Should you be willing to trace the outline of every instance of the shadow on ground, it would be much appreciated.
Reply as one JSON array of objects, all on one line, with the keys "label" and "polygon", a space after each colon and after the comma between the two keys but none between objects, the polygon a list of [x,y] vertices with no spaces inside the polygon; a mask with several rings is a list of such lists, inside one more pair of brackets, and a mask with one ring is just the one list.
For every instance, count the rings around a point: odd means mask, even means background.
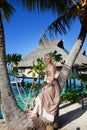
[{"label": "shadow on ground", "polygon": [[[82,117],[82,113],[83,114],[86,112],[87,108],[87,99],[85,99],[84,104],[84,108],[83,110],[81,105],[81,107],[74,110],[68,112],[60,116],[59,117],[59,122],[58,120],[59,128],[61,128],[70,123],[76,119],[78,119],[81,115]],[[71,105],[70,103],[61,107],[59,108],[62,109]],[[80,130],[78,127],[76,130]]]}]

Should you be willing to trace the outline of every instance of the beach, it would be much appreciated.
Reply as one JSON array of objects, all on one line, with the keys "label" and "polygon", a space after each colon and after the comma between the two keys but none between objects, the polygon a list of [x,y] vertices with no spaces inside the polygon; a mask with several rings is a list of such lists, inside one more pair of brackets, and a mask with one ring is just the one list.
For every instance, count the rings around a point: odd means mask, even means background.
[{"label": "beach", "polygon": [[[76,103],[72,104],[69,102],[65,102],[61,104],[60,103],[59,112],[59,129],[57,130],[87,130],[87,99],[84,99],[84,109],[82,109],[82,104],[80,100],[80,103]],[[3,119],[1,119],[0,122],[0,130],[7,130],[6,127],[5,123]]]}]

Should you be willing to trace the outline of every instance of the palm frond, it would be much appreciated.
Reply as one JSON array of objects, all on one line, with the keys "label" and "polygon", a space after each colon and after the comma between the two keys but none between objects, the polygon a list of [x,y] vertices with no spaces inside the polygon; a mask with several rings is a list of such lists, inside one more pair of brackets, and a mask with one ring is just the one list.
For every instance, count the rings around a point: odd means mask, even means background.
[{"label": "palm frond", "polygon": [[1,6],[4,13],[4,17],[5,17],[8,22],[10,18],[15,11],[14,7],[10,4],[7,2],[3,2]]},{"label": "palm frond", "polygon": [[62,15],[60,16],[47,27],[43,34],[42,34],[39,42],[43,42],[45,39],[45,41],[49,39],[49,38],[52,39],[59,34],[66,34],[67,32],[68,30],[69,32],[72,23],[78,15],[78,11],[75,5],[73,5],[70,9],[66,10],[66,12]]},{"label": "palm frond", "polygon": [[[66,8],[71,6],[72,4],[72,2],[68,0],[54,0],[56,1],[52,0],[13,0],[14,3],[18,3],[19,4],[20,3],[23,7],[27,8],[30,12],[34,12],[39,11],[37,12],[45,11],[43,12],[47,11],[47,10],[52,12],[53,14],[58,13],[59,13],[59,14],[64,12],[66,9]],[[10,0],[9,0],[9,1],[13,2]]]}]

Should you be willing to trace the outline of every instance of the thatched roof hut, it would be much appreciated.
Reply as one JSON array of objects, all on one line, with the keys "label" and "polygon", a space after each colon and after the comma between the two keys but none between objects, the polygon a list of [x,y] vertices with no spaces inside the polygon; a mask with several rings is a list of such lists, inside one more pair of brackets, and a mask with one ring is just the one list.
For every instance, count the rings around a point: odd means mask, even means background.
[{"label": "thatched roof hut", "polygon": [[[47,53],[52,52],[56,50],[58,53],[59,54],[61,54],[64,61],[66,59],[69,53],[68,52],[64,47],[63,45],[63,41],[61,40],[53,40],[55,41],[50,41],[42,43],[40,43],[36,49],[32,52],[27,55],[27,56],[22,59],[18,66],[21,67],[27,67],[32,66],[32,62],[38,58],[44,58],[44,55]],[[74,65],[80,66],[84,63],[85,64],[87,64],[87,58],[85,54],[85,51],[83,50],[81,50],[77,58],[74,63]]]},{"label": "thatched roof hut", "polygon": [[56,50],[58,53],[59,54],[61,54],[63,59],[65,60],[68,54],[66,50],[64,49],[63,45],[63,41],[61,40],[57,40],[53,41],[50,41],[42,43],[40,43],[36,49],[32,52],[27,55],[27,56],[23,58],[21,62],[19,63],[19,67],[27,67],[32,66],[32,62],[38,58],[44,58],[44,55],[48,53],[53,52]]},{"label": "thatched roof hut", "polygon": [[[58,53],[59,54],[61,54],[64,61],[65,60],[66,60],[69,53],[68,52],[64,47],[63,45],[63,41],[61,40],[52,40],[54,41],[49,41],[41,43],[39,43],[38,47],[33,51],[27,55],[27,56],[22,59],[18,66],[20,68],[24,69],[25,72],[25,69],[29,69],[30,66],[32,66],[33,61],[36,61],[38,57],[39,58],[44,58],[44,55],[48,53],[53,52],[56,50]],[[75,61],[73,66],[76,67],[74,66],[79,67],[80,67],[84,64],[87,64],[87,56],[85,55],[85,51],[83,50],[81,50],[76,60]],[[60,67],[62,67],[62,64],[60,63],[55,64]]]}]

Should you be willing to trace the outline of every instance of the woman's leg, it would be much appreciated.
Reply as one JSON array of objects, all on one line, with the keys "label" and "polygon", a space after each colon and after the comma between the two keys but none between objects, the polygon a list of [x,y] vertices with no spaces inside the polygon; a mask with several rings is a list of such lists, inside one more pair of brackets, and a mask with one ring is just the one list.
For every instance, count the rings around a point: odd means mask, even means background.
[{"label": "woman's leg", "polygon": [[31,118],[35,118],[38,117],[39,113],[40,101],[38,95],[35,100],[35,105],[33,111],[27,115]]}]

